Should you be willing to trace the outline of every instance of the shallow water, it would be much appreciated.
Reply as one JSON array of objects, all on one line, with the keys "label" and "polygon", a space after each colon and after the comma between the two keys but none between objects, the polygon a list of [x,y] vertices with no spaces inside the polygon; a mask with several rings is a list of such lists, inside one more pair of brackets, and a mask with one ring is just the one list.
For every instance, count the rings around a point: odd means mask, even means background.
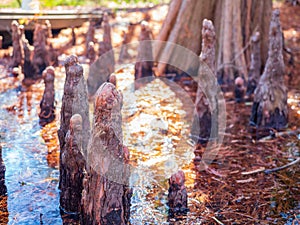
[{"label": "shallow water", "polygon": [[[133,188],[133,194],[130,220],[132,224],[162,224],[167,222],[167,179],[180,168],[185,166],[187,172],[189,170],[189,165],[193,157],[190,145],[186,142],[181,143],[180,139],[187,136],[187,128],[184,121],[186,116],[182,104],[168,86],[159,80],[154,81],[136,93],[134,103],[132,99],[132,86],[133,78],[132,71],[133,67],[131,66],[123,73],[117,74],[118,80],[118,85],[124,96],[123,119],[124,144],[128,146],[131,152],[132,175],[130,181]],[[8,198],[9,224],[40,224],[41,220],[45,224],[62,224],[59,208],[59,198],[58,181],[59,177],[58,164],[58,142],[56,133],[58,128],[62,94],[63,93],[64,75],[63,69],[57,68],[55,82],[56,96],[56,121],[42,128],[39,124],[39,105],[43,92],[43,81],[39,81],[26,90],[19,87],[0,93],[1,142],[3,147],[3,157],[6,167],[6,184],[8,191]],[[187,183],[193,184],[193,174],[187,178]],[[137,114],[134,119],[129,121],[128,114]],[[153,104],[154,108],[144,106]]]},{"label": "shallow water", "polygon": [[[42,220],[44,224],[62,224],[58,208],[59,200],[57,185],[58,181],[58,168],[56,134],[56,124],[53,123],[44,128],[40,128],[38,115],[39,109],[39,103],[42,96],[43,86],[43,82],[41,81],[31,86],[30,90],[22,91],[18,88],[7,91],[0,94],[1,145],[3,146],[3,157],[6,167],[6,184],[8,192],[8,198],[9,224],[40,224]],[[56,93],[56,100],[61,99],[61,90]],[[62,83],[63,77],[61,76],[56,79],[57,84]]]}]

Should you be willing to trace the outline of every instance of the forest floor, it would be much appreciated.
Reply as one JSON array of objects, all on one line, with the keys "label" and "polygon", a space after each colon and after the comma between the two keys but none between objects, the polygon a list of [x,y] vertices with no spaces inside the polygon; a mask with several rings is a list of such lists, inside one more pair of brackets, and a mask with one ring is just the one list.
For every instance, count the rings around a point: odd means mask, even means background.
[{"label": "forest floor", "polygon": [[[224,140],[216,158],[206,171],[197,171],[197,163],[191,165],[196,175],[194,186],[188,186],[190,215],[200,218],[203,224],[300,224],[300,168],[299,164],[274,172],[267,171],[287,164],[300,157],[300,24],[300,6],[292,6],[286,3],[279,3],[275,2],[273,7],[281,9],[281,19],[285,40],[285,51],[284,55],[286,66],[286,81],[289,91],[289,126],[287,130],[276,134],[276,138],[272,137],[256,140],[254,134],[250,132],[249,121],[251,110],[251,103],[235,103],[232,97],[232,93],[226,93],[227,126]],[[154,36],[155,37],[159,31],[168,7],[164,5],[145,12],[138,12],[129,13],[125,11],[118,13],[114,19],[112,28],[114,47],[118,48],[122,42],[122,32],[127,26],[121,25],[127,22],[138,23],[143,20],[148,20]],[[53,43],[55,48],[60,48],[61,57],[71,54],[83,55],[84,33],[87,29],[87,23],[83,27],[75,29],[78,36],[76,46],[67,45],[70,39],[71,29],[63,30]],[[181,81],[177,82],[194,97],[195,90]],[[16,83],[5,84],[2,80],[1,92],[16,86]],[[186,216],[179,216],[173,221],[179,220],[178,224],[193,224],[185,222]],[[132,42],[138,40],[139,26],[136,26]],[[201,154],[205,149],[198,145],[195,154]],[[102,34],[99,28],[95,33],[96,38]],[[2,51],[1,56],[5,55],[8,51]]]}]

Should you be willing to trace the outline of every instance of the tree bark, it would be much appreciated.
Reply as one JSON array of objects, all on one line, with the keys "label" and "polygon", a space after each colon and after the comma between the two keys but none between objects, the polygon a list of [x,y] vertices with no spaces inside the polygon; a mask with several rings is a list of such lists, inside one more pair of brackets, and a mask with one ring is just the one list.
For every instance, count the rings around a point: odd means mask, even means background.
[{"label": "tree bark", "polygon": [[96,94],[95,103],[94,119],[87,159],[87,174],[84,180],[84,188],[82,196],[82,216],[81,220],[82,224],[127,224],[129,219],[130,197],[131,193],[128,186],[129,182],[129,171],[126,165],[129,155],[128,149],[122,145],[122,134],[121,109],[122,99],[121,95],[116,89],[114,85],[110,83],[104,83],[98,90]]},{"label": "tree bark", "polygon": [[263,74],[260,79],[257,87],[254,94],[254,102],[253,104],[251,118],[250,117],[251,124],[263,129],[274,129],[279,130],[285,128],[287,124],[288,120],[287,93],[287,89],[284,83],[284,64],[282,51],[283,47],[283,36],[279,19],[279,10],[274,10],[272,16],[270,27],[269,36],[270,37],[269,44],[269,48],[268,57],[265,68]]},{"label": "tree bark", "polygon": [[60,177],[61,183],[60,202],[60,206],[64,213],[80,214],[81,201],[83,186],[83,181],[85,170],[85,160],[82,149],[82,117],[78,114],[76,114],[71,117],[70,122],[70,128],[66,136],[65,141],[66,143],[64,147],[63,153],[61,157],[61,164],[63,173]]}]

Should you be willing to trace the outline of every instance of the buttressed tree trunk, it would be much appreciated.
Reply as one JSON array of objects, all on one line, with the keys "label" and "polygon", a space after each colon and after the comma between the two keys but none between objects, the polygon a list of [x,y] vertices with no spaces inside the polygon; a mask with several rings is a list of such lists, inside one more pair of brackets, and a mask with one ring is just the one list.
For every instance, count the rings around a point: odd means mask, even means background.
[{"label": "buttressed tree trunk", "polygon": [[[205,18],[213,21],[216,31],[217,41],[218,39],[216,56],[217,68],[217,73],[219,81],[226,84],[233,83],[235,76],[244,76],[247,80],[247,69],[250,64],[250,52],[249,45],[251,36],[257,31],[261,33],[261,61],[264,66],[267,56],[268,30],[271,16],[272,6],[272,0],[242,0],[238,1],[226,0],[172,0],[168,13],[157,39],[163,41],[173,42],[189,49],[198,55],[201,51],[201,23]],[[155,58],[158,62],[162,54],[164,59],[172,56],[172,51],[167,48],[160,48],[159,45],[154,51]],[[159,62],[157,71],[160,75],[166,73],[174,68]],[[190,75],[197,75],[197,65],[195,65],[187,59],[183,59],[185,63],[191,65],[190,71]]]},{"label": "buttressed tree trunk", "polygon": [[[62,99],[61,116],[60,123],[60,127],[58,131],[58,135],[60,144],[60,160],[64,150],[65,141],[65,137],[69,129],[70,125],[70,121],[71,117],[75,114],[80,114],[82,118],[83,122],[82,126],[83,128],[82,146],[84,155],[86,156],[87,150],[88,141],[90,133],[89,110],[87,93],[86,84],[83,75],[83,68],[78,62],[77,56],[71,54],[65,61],[66,78],[64,86],[64,91]],[[64,173],[63,172],[60,166],[60,174]]]},{"label": "buttressed tree trunk", "polygon": [[285,128],[287,124],[288,120],[287,93],[287,89],[284,83],[284,64],[282,52],[283,46],[283,37],[279,17],[279,10],[274,10],[272,15],[272,19],[270,25],[269,38],[270,36],[269,44],[269,48],[268,57],[265,68],[263,74],[260,79],[257,87],[254,94],[254,103],[253,103],[251,119],[250,120],[252,125],[258,126],[260,128],[271,128],[279,130]]},{"label": "buttressed tree trunk", "polygon": [[62,160],[61,165],[64,169],[63,168],[64,173],[61,176],[61,182],[60,205],[61,209],[66,213],[74,213],[79,214],[80,212],[82,191],[83,189],[83,181],[85,170],[85,159],[82,150],[82,117],[78,114],[76,114],[71,117],[70,122],[70,129],[66,135],[65,142],[66,142],[63,153],[61,159]]},{"label": "buttressed tree trunk", "polygon": [[194,118],[192,131],[192,135],[196,142],[204,144],[208,142],[211,134],[211,126],[216,124],[212,124],[212,115],[217,113],[217,89],[213,90],[209,88],[204,76],[210,75],[215,77],[215,72],[216,68],[215,63],[215,54],[216,36],[214,27],[212,21],[204,19],[203,21],[202,34],[202,51],[200,55],[200,65],[198,73],[199,77],[197,93],[196,97]]},{"label": "buttressed tree trunk", "polygon": [[128,188],[129,178],[129,171],[126,165],[129,158],[128,149],[122,145],[122,139],[121,104],[122,99],[120,94],[112,83],[104,83],[98,90],[96,94],[93,126],[91,136],[88,152],[87,163],[87,175],[84,180],[84,189],[82,193],[82,217],[81,222],[86,225],[95,224],[118,224],[123,225],[128,224],[130,203],[130,189]]}]

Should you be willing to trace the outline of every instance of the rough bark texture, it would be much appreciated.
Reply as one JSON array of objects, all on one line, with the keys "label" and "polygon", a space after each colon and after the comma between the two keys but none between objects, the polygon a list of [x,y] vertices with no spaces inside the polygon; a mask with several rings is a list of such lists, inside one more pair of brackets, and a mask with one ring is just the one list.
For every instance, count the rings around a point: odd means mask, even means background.
[{"label": "rough bark texture", "polygon": [[48,51],[47,53],[46,40],[46,31],[45,26],[44,26],[40,24],[36,24],[35,26],[34,35],[34,49],[32,63],[35,69],[36,75],[41,75],[45,68],[50,65]]},{"label": "rough bark texture", "polygon": [[103,26],[104,32],[103,37],[103,41],[99,42],[98,58],[91,66],[89,71],[89,75],[87,80],[88,90],[89,95],[94,95],[99,87],[109,78],[110,74],[114,72],[115,62],[114,53],[112,49],[111,35],[111,31],[108,19],[108,16],[105,14],[103,17]]},{"label": "rough bark texture", "polygon": [[112,83],[104,83],[98,90],[96,94],[95,104],[94,119],[87,159],[87,175],[84,181],[84,188],[82,196],[82,224],[127,224],[129,219],[130,199],[131,192],[128,186],[129,180],[129,169],[126,165],[129,158],[128,149],[122,145],[121,100],[121,96]]},{"label": "rough bark texture", "polygon": [[40,109],[39,118],[40,118],[39,122],[41,126],[45,126],[47,124],[51,122],[55,119],[55,108],[54,104],[55,100],[55,93],[54,86],[55,72],[54,68],[51,66],[46,68],[43,72],[43,77],[45,86],[44,93],[42,99],[40,103]]},{"label": "rough bark texture", "polygon": [[202,144],[207,143],[209,139],[211,134],[212,118],[212,113],[217,113],[217,106],[216,102],[217,96],[217,90],[209,90],[211,94],[208,94],[207,89],[208,84],[204,77],[211,74],[211,75],[215,76],[215,54],[216,36],[214,27],[212,21],[204,19],[202,29],[202,51],[200,55],[200,66],[198,71],[199,77],[197,93],[196,97],[195,106],[194,120],[192,130],[192,135],[195,141]]},{"label": "rough bark texture", "polygon": [[[250,64],[250,51],[247,47],[249,46],[250,36],[258,30],[261,35],[261,61],[264,66],[267,56],[268,28],[271,16],[272,4],[272,0],[243,0],[239,1],[223,0],[187,0],[183,1],[177,0],[173,0],[170,6],[170,10],[166,19],[163,24],[163,28],[157,38],[158,40],[172,42],[180,45],[189,49],[198,55],[201,50],[201,24],[204,18],[212,20],[215,26],[217,34],[216,34],[218,42],[216,55],[217,63],[217,73],[220,82],[233,84],[235,77],[239,75],[247,79],[247,68]],[[163,59],[174,57],[170,48],[159,48],[155,50],[155,58],[158,62],[161,55]],[[157,70],[159,75],[166,73],[174,73],[174,67],[159,62]],[[190,65],[189,74],[192,75],[197,74],[198,66],[191,62],[189,58],[184,58],[183,60],[186,65]]]},{"label": "rough bark texture", "polygon": [[187,193],[185,185],[185,176],[183,171],[178,171],[177,173],[173,174],[169,180],[168,199],[169,212],[171,215],[174,214],[187,212],[188,209],[187,204]]},{"label": "rough bark texture", "polygon": [[89,60],[89,64],[95,63],[94,62],[96,58],[96,53],[95,49],[94,42],[90,41],[92,42],[89,42],[87,49],[87,57]]},{"label": "rough bark texture", "polygon": [[142,42],[144,41],[148,41],[152,40],[152,35],[151,31],[148,26],[147,22],[143,21],[141,25],[141,32],[139,37],[139,41],[140,43],[138,49],[137,57],[135,65],[135,80],[137,80],[144,77],[152,76],[153,74],[152,68],[153,66],[153,55],[151,43],[147,42]]},{"label": "rough bark texture", "polygon": [[279,10],[274,10],[272,15],[272,19],[270,25],[269,38],[270,36],[269,45],[269,49],[267,62],[264,70],[263,74],[260,79],[257,87],[254,94],[254,103],[253,103],[251,119],[250,120],[252,125],[258,126],[260,128],[271,128],[279,130],[286,127],[288,120],[287,95],[287,89],[284,83],[284,64],[282,52],[283,46],[283,37],[280,23],[279,18]]},{"label": "rough bark texture", "polygon": [[0,144],[0,196],[6,195],[7,191],[7,189],[5,183],[5,174],[6,168],[2,158],[2,147]]},{"label": "rough bark texture", "polygon": [[22,37],[18,22],[14,20],[11,25],[12,33],[12,39],[13,49],[11,66],[12,68],[15,67],[21,66],[23,65],[24,53],[21,37]]},{"label": "rough bark texture", "polygon": [[61,180],[60,205],[61,209],[66,213],[74,213],[79,214],[80,212],[82,191],[83,189],[83,181],[85,170],[85,160],[82,149],[82,117],[78,114],[76,114],[71,117],[70,122],[70,128],[66,135],[65,140],[65,144],[62,156],[61,157],[61,164],[63,173],[60,178]]},{"label": "rough bark texture", "polygon": [[[58,131],[58,135],[60,144],[60,159],[64,152],[65,147],[65,138],[70,126],[70,120],[73,114],[80,114],[82,118],[83,122],[82,127],[83,127],[82,140],[82,147],[85,157],[87,153],[87,147],[90,133],[89,110],[87,92],[86,88],[86,84],[83,75],[83,68],[78,62],[77,56],[71,54],[65,61],[66,78],[64,86],[64,91],[62,99],[61,118],[60,123],[60,127]],[[60,174],[63,174],[62,168],[60,165]],[[60,185],[61,187],[61,180]]]},{"label": "rough bark texture", "polygon": [[249,96],[253,94],[256,88],[260,78],[261,72],[261,60],[260,41],[260,34],[261,33],[257,32],[251,37],[251,45],[252,43],[251,50],[251,58],[249,72],[247,90],[247,95]]},{"label": "rough bark texture", "polygon": [[119,63],[122,63],[127,60],[131,58],[130,54],[128,52],[128,48],[127,43],[128,45],[131,41],[133,36],[134,29],[134,25],[130,24],[128,27],[128,31],[127,32],[123,31],[122,35],[123,39],[121,48],[119,56]]}]

